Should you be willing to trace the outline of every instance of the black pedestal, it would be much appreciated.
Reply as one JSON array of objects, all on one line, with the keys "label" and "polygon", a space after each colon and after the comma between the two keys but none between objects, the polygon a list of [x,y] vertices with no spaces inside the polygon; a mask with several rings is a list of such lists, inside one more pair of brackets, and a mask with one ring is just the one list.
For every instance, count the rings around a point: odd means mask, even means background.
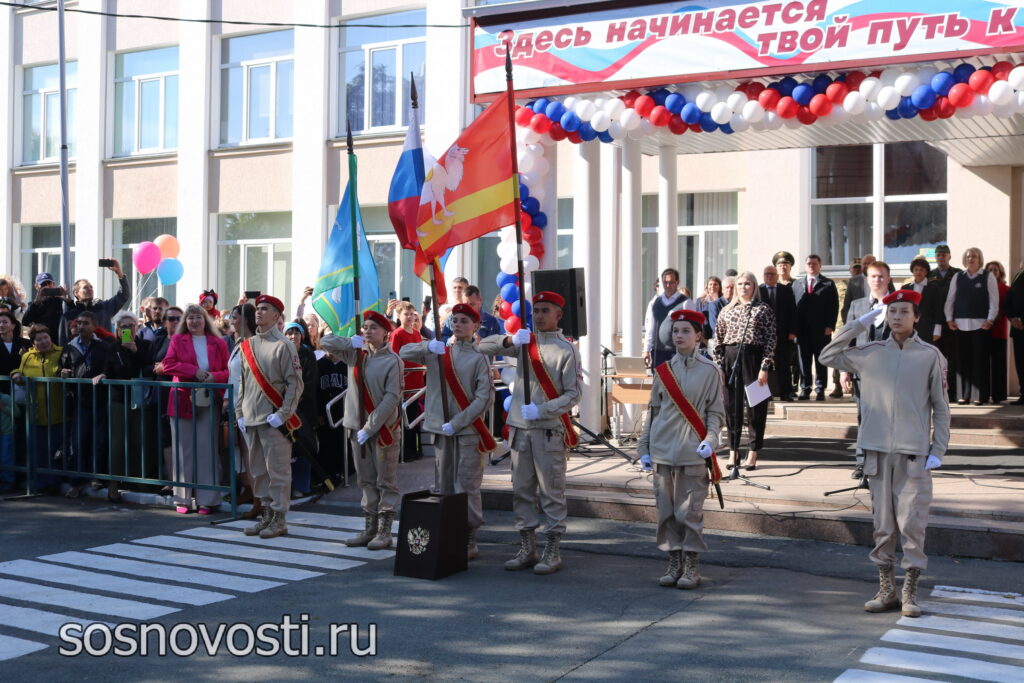
[{"label": "black pedestal", "polygon": [[425,490],[403,495],[394,575],[436,580],[467,569],[467,497],[465,493],[442,495]]}]

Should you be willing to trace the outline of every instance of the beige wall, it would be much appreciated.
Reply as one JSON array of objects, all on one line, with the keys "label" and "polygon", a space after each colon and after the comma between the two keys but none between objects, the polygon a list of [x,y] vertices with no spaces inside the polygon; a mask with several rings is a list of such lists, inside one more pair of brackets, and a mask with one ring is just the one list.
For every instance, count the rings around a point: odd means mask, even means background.
[{"label": "beige wall", "polygon": [[210,160],[210,213],[291,211],[291,191],[292,157],[290,149],[219,153]]},{"label": "beige wall", "polygon": [[[110,38],[112,51],[128,51],[157,46],[167,46],[177,44],[179,39],[178,29],[179,23],[171,21],[152,21],[123,17],[113,18],[113,30]],[[147,14],[157,16],[179,16],[179,0],[116,0],[111,11],[123,14]]]},{"label": "beige wall", "polygon": [[[360,205],[386,205],[392,176],[402,151],[403,139],[374,142],[370,141],[356,142],[355,149],[358,161],[358,197]],[[327,190],[328,204],[339,205],[349,177],[347,153],[344,143],[330,146],[327,155],[327,165],[328,185]]]},{"label": "beige wall", "polygon": [[1020,231],[1019,219],[1015,220],[1012,198],[1014,190],[1013,177],[1013,168],[1008,166],[964,167],[950,160],[948,164],[948,237],[954,265],[960,266],[963,252],[970,247],[979,247],[987,260],[997,260],[1008,266],[1011,254],[1010,234]]},{"label": "beige wall", "polygon": [[175,159],[166,159],[156,162],[150,161],[119,164],[105,168],[103,185],[105,193],[104,216],[108,218],[145,218],[177,216],[177,165]]},{"label": "beige wall", "polygon": [[[57,12],[49,11],[18,13],[14,30],[15,39],[14,52],[14,63],[21,65],[33,65],[57,62],[58,55]],[[77,15],[73,12],[65,14],[65,51],[67,61],[77,60]]]},{"label": "beige wall", "polygon": [[[48,223],[61,223],[61,204],[60,181],[57,168],[44,172],[18,173],[13,178],[13,188],[12,224]],[[75,222],[74,209],[75,205],[75,174],[72,170],[69,174],[69,206],[71,222]]]}]

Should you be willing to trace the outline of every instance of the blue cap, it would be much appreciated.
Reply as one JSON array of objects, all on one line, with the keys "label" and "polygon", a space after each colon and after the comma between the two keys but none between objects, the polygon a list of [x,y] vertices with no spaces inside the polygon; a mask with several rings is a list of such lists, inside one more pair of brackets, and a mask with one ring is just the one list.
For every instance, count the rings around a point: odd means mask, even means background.
[{"label": "blue cap", "polygon": [[47,282],[53,282],[55,281],[53,277],[50,273],[46,272],[40,272],[35,278],[35,282],[36,286],[41,286]]}]

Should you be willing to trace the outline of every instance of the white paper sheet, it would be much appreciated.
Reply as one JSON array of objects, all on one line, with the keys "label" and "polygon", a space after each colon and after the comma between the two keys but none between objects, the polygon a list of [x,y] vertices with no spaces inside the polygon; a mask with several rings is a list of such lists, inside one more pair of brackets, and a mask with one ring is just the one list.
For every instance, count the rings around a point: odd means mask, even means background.
[{"label": "white paper sheet", "polygon": [[755,406],[771,398],[771,390],[768,384],[762,386],[756,380],[746,386],[745,390],[749,406]]}]

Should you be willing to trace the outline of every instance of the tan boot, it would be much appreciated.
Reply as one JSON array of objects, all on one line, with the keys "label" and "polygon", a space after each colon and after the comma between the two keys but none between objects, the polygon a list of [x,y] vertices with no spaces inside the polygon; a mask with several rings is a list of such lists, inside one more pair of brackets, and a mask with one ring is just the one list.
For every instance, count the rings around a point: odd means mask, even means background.
[{"label": "tan boot", "polygon": [[471,528],[468,533],[467,550],[467,559],[470,560],[476,559],[479,555],[479,549],[477,543],[477,528]]},{"label": "tan boot", "polygon": [[879,574],[879,590],[874,598],[865,603],[864,607],[865,611],[875,613],[885,612],[893,609],[899,606],[900,602],[896,589],[895,582],[894,569],[892,565],[878,566]]},{"label": "tan boot", "polygon": [[560,555],[560,547],[561,533],[552,531],[546,534],[546,542],[544,550],[540,560],[533,568],[535,574],[544,575],[553,573],[559,570],[562,566],[562,561]]},{"label": "tan boot", "polygon": [[699,572],[699,553],[688,551],[684,553],[684,564],[682,574],[676,583],[676,587],[682,589],[693,589],[699,586],[701,578]]},{"label": "tan boot", "polygon": [[269,525],[272,516],[272,512],[269,507],[263,507],[260,512],[260,516],[256,524],[243,530],[246,536],[257,536]]},{"label": "tan boot", "polygon": [[669,558],[669,565],[665,575],[660,578],[659,585],[667,587],[674,587],[682,574],[681,550],[673,550],[668,552]]},{"label": "tan boot", "polygon": [[346,546],[353,547],[361,547],[365,546],[376,536],[378,527],[376,514],[364,513],[364,531],[353,537],[348,538],[343,541]]},{"label": "tan boot", "polygon": [[261,498],[255,498],[250,509],[242,514],[240,518],[250,520],[260,518],[262,514],[263,506]]},{"label": "tan boot", "polygon": [[267,539],[287,535],[287,526],[285,520],[286,513],[277,511],[271,511],[270,521],[267,525],[259,534],[261,539]]},{"label": "tan boot", "polygon": [[510,560],[506,561],[504,566],[506,570],[513,571],[525,569],[536,565],[539,559],[537,555],[535,532],[531,528],[530,530],[520,530],[520,540],[521,544],[518,553]]},{"label": "tan boot", "polygon": [[921,570],[917,568],[910,568],[906,572],[902,588],[902,608],[901,612],[902,616],[915,618],[920,617],[922,612],[917,603],[917,584],[920,576]]},{"label": "tan boot", "polygon": [[377,522],[377,532],[375,537],[367,544],[367,548],[371,550],[383,550],[391,547],[392,543],[392,534],[391,532],[392,524],[395,514],[395,510],[389,510],[379,514]]}]

